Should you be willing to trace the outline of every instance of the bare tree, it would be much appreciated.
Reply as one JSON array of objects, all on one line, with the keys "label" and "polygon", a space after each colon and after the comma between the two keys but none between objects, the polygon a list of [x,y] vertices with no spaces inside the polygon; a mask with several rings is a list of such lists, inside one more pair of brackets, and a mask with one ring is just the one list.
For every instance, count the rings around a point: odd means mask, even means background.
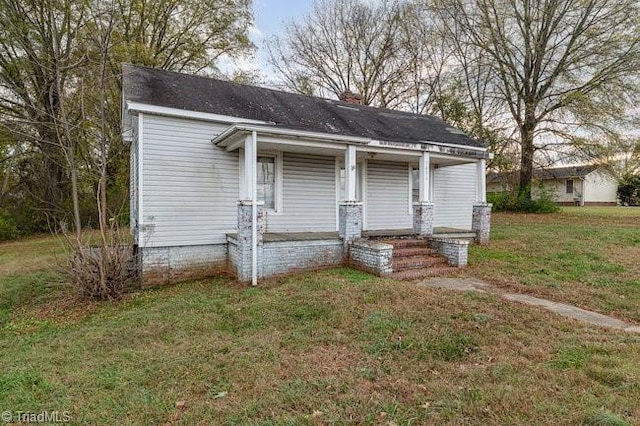
[{"label": "bare tree", "polygon": [[408,89],[407,81],[412,70],[410,60],[402,41],[405,8],[402,2],[391,0],[385,0],[375,3],[365,3],[358,0],[318,0],[314,5],[312,12],[300,22],[292,22],[286,27],[286,36],[273,38],[267,45],[271,63],[281,75],[287,88],[305,94],[330,94],[339,95],[346,91],[357,92],[362,98],[362,102],[367,105],[390,106],[397,104]]},{"label": "bare tree", "polygon": [[640,67],[640,23],[638,19],[640,4],[634,0],[442,0],[436,4],[443,24],[456,29],[448,32],[450,36],[461,37],[458,42],[472,46],[480,52],[490,70],[492,93],[503,102],[517,130],[520,149],[520,191],[527,197],[531,196],[530,187],[535,150],[554,144],[558,137],[568,141],[577,134],[581,136],[593,131],[612,132],[611,119],[621,117],[627,109],[633,105],[638,95],[638,74]]}]

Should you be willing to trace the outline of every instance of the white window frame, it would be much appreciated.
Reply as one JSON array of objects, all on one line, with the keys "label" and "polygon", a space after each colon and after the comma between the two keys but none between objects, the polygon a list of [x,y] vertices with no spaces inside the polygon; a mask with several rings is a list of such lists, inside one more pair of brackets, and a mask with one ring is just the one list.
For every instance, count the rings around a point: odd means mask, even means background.
[{"label": "white window frame", "polygon": [[[565,184],[565,193],[573,195],[575,192],[575,180],[573,179],[566,179]],[[571,191],[569,191],[569,182],[571,182]]]},{"label": "white window frame", "polygon": [[[275,209],[263,209],[271,215],[281,215],[283,212],[283,153],[274,151],[258,151],[257,156],[260,157],[269,157],[274,158],[275,174]],[[239,193],[240,197],[244,192],[245,187],[244,176],[244,149],[239,149],[239,174],[240,178]]]},{"label": "white window frame", "polygon": [[[413,183],[413,174],[414,168],[416,168],[413,163],[408,163],[408,179],[409,183],[408,188],[409,186],[408,208],[408,213],[411,217],[413,214],[413,192],[414,188]],[[419,173],[419,168],[417,168],[417,169]]]}]

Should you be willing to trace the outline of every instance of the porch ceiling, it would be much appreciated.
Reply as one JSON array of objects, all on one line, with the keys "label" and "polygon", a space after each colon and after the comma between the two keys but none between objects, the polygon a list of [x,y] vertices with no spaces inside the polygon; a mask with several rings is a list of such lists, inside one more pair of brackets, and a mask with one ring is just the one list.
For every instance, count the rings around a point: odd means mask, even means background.
[{"label": "porch ceiling", "polygon": [[283,143],[279,142],[267,142],[258,137],[258,152],[273,151],[278,151],[292,153],[296,153],[326,156],[344,156],[344,154],[346,147],[341,146],[331,147],[305,144],[305,145]]},{"label": "porch ceiling", "polygon": [[[421,152],[398,153],[380,152],[374,149],[370,151],[366,150],[366,148],[359,148],[357,157],[359,161],[364,159],[378,161],[398,162],[409,163],[417,167],[419,162]],[[430,158],[430,163],[438,167],[441,167],[465,164],[478,161],[475,159],[460,157],[435,155],[431,153]]]}]

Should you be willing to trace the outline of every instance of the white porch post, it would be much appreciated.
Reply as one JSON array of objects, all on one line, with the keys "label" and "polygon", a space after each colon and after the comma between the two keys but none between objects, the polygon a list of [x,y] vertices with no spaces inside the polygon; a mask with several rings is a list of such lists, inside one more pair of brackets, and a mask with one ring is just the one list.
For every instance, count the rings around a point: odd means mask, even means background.
[{"label": "white porch post", "polygon": [[488,243],[490,234],[490,226],[492,205],[486,202],[486,162],[484,158],[477,161],[477,175],[476,179],[477,183],[476,188],[476,203],[473,207],[472,225],[472,229],[476,234],[476,241],[481,244],[484,244]]},{"label": "white porch post", "polygon": [[348,145],[347,149],[345,153],[345,201],[356,201],[356,181],[357,177],[356,168],[356,149],[355,145]]},{"label": "white porch post", "polygon": [[248,181],[251,192],[252,210],[252,221],[251,225],[252,235],[251,247],[252,259],[252,285],[257,286],[257,132],[254,130],[251,135],[251,139],[249,144],[250,148],[250,155],[246,155],[245,160],[245,166],[248,158],[251,165],[251,180]]},{"label": "white porch post", "polygon": [[413,227],[415,234],[423,236],[429,236],[433,235],[433,226],[435,210],[435,205],[431,202],[432,196],[431,192],[430,173],[430,153],[427,151],[423,151],[419,161],[419,201],[413,205]]},{"label": "white porch post", "polygon": [[257,169],[256,164],[257,160],[256,153],[256,144],[254,144],[254,138],[255,132],[253,132],[245,138],[244,147],[245,151],[244,156],[244,174],[245,190],[243,196],[244,200],[250,201],[255,199],[256,189],[256,177],[253,173],[257,173]]},{"label": "white porch post", "polygon": [[258,246],[261,245],[262,237],[263,220],[262,203],[257,200],[257,132],[254,131],[244,139],[244,190],[238,203],[238,228],[236,248],[237,254],[235,264],[239,281],[246,281],[251,280],[252,285],[257,285],[258,271]]},{"label": "white porch post", "polygon": [[486,203],[486,162],[483,158],[477,162],[477,176],[476,199],[477,203]]},{"label": "white porch post", "polygon": [[362,203],[357,200],[356,190],[357,180],[357,153],[355,145],[348,145],[345,154],[345,200],[339,203],[339,234],[347,245],[353,240],[361,237],[362,227]]},{"label": "white porch post", "polygon": [[426,151],[422,153],[419,164],[419,202],[423,203],[431,201],[430,184],[429,180],[430,172],[430,153]]}]

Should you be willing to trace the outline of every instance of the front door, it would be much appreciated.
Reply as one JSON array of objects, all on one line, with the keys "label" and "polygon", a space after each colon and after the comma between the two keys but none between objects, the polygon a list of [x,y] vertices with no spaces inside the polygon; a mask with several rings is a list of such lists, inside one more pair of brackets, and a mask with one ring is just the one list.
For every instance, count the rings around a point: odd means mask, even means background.
[{"label": "front door", "polygon": [[410,182],[411,169],[407,163],[374,161],[369,160],[366,164],[364,208],[365,212],[364,230],[413,229],[412,219],[411,187]]}]

